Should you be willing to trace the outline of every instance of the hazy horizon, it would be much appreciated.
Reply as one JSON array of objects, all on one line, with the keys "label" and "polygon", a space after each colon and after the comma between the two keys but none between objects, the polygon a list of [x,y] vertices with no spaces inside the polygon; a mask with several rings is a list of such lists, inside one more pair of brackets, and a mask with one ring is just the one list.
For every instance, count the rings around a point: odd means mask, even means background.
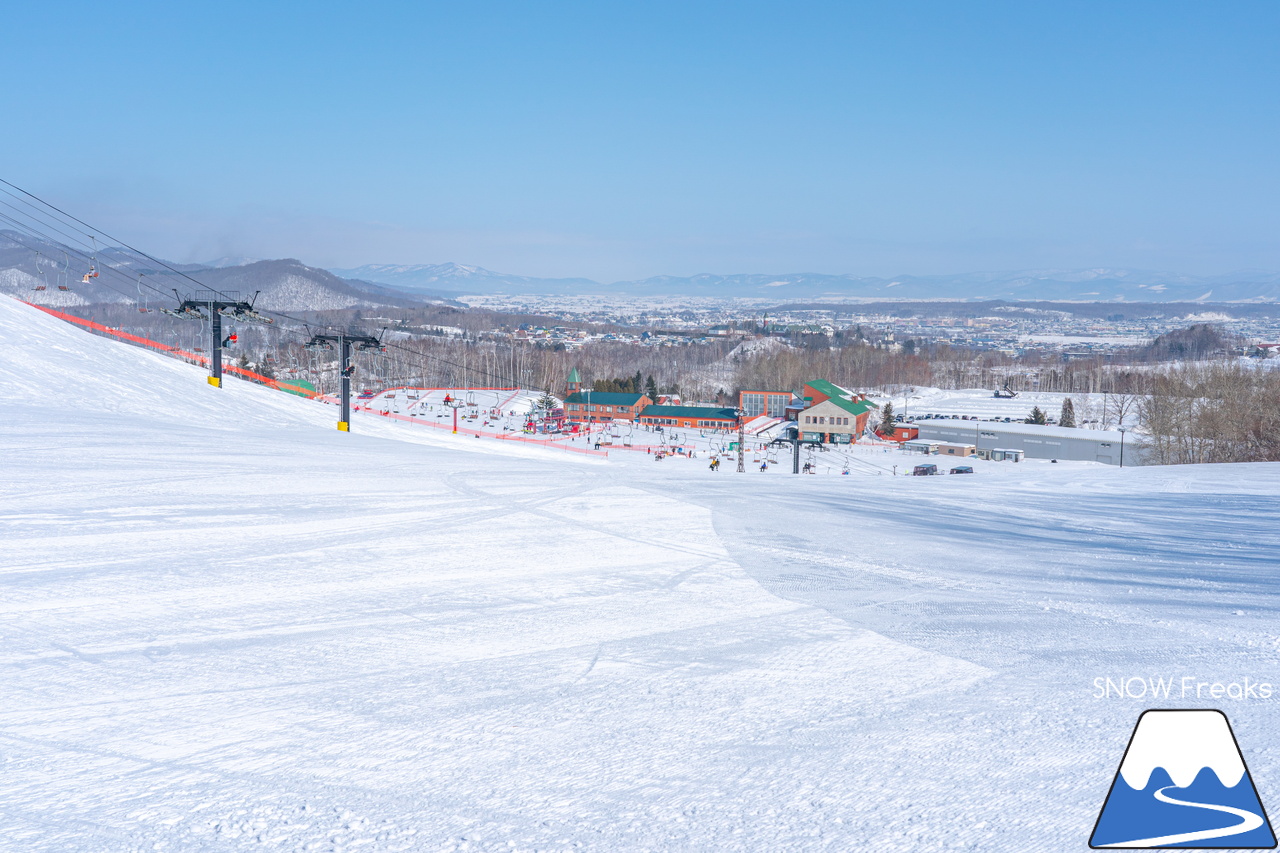
[{"label": "hazy horizon", "polygon": [[223,256],[295,258],[329,269],[377,263],[462,263],[525,276],[619,281],[720,270],[816,271],[872,277],[948,275],[964,270],[1128,268],[1210,276],[1241,269],[1280,270],[1280,166],[1273,154],[1280,135],[1280,5],[1258,2],[1213,8],[1192,3],[1076,4],[1049,8],[1002,2],[971,8],[934,2],[879,9],[826,1],[788,9],[758,3],[654,4],[624,8],[585,3],[442,5],[298,10],[233,2],[216,7],[144,5],[112,16],[30,4],[10,11],[14,33],[58,33],[57,40],[17,39],[0,63],[13,81],[8,102],[22,129],[0,140],[4,177],[155,254],[190,263]]}]

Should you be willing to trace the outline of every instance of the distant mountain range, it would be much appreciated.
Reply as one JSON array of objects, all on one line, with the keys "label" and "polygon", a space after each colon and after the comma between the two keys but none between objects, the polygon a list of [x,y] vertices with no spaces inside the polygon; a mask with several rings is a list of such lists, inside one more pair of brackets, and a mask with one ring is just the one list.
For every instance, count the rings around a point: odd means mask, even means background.
[{"label": "distant mountain range", "polygon": [[91,303],[125,303],[139,299],[138,276],[161,293],[144,288],[141,297],[160,305],[174,289],[185,296],[201,285],[221,291],[238,291],[247,299],[260,290],[259,307],[290,312],[376,306],[404,307],[455,302],[457,297],[468,294],[738,297],[760,299],[775,304],[820,301],[984,300],[1086,302],[1280,302],[1280,273],[1250,271],[1210,277],[1122,269],[1046,270],[886,278],[811,273],[666,276],[605,284],[583,278],[542,278],[498,273],[479,267],[449,263],[434,265],[368,265],[356,268],[328,270],[312,267],[294,259],[264,260],[230,257],[198,264],[169,264],[201,284],[121,248],[102,248],[96,256],[100,276],[83,282],[89,261],[64,246],[12,231],[0,231],[0,291],[43,304],[66,307]]},{"label": "distant mountain range", "polygon": [[410,293],[379,283],[341,278],[326,270],[308,266],[295,259],[272,260],[224,259],[208,264],[169,264],[170,270],[121,248],[105,248],[97,251],[96,276],[84,281],[90,260],[65,246],[12,231],[0,231],[0,291],[38,304],[68,308],[85,304],[142,302],[156,306],[176,301],[175,290],[184,297],[203,287],[226,293],[235,292],[248,301],[258,292],[256,306],[262,309],[289,312],[383,306],[409,307],[450,301],[445,294]]},{"label": "distant mountain range", "polygon": [[568,295],[746,297],[781,302],[816,299],[893,301],[902,300],[974,300],[1120,302],[1280,302],[1280,273],[1249,271],[1209,277],[1124,269],[1040,270],[885,278],[812,273],[664,276],[605,284],[582,278],[539,278],[498,273],[479,267],[448,263],[436,265],[372,265],[331,271],[340,276],[374,281],[412,292],[475,294],[545,294]]},{"label": "distant mountain range", "polygon": [[408,265],[372,264],[350,269],[330,269],[337,276],[387,284],[409,292],[429,294],[450,293],[455,295],[505,293],[555,294],[614,292],[607,286],[586,278],[541,278],[493,272],[477,266],[444,263]]}]

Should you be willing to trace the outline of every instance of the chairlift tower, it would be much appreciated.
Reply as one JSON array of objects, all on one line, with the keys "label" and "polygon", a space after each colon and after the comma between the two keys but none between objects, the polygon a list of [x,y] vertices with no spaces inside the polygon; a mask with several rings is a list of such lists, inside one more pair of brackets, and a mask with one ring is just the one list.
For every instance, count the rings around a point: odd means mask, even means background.
[{"label": "chairlift tower", "polygon": [[445,405],[453,410],[453,427],[452,434],[457,434],[457,414],[459,409],[467,405],[464,401],[458,399],[447,394],[443,401]]},{"label": "chairlift tower", "polygon": [[225,316],[230,319],[271,325],[273,320],[254,311],[254,304],[260,291],[255,293],[252,300],[242,300],[238,292],[226,292],[207,290],[183,297],[174,290],[180,306],[175,310],[161,308],[162,312],[182,319],[211,321],[210,369],[209,385],[222,388],[222,364],[221,353],[223,341],[221,319]]},{"label": "chairlift tower", "polygon": [[746,414],[745,410],[739,409],[735,412],[738,419],[738,438],[737,461],[737,472],[741,473],[745,472],[745,418]]},{"label": "chairlift tower", "polygon": [[305,348],[315,350],[331,350],[336,343],[340,354],[340,419],[337,430],[350,432],[350,380],[355,368],[350,362],[353,344],[358,351],[384,349],[379,339],[367,334],[347,332],[337,333],[313,333]]}]

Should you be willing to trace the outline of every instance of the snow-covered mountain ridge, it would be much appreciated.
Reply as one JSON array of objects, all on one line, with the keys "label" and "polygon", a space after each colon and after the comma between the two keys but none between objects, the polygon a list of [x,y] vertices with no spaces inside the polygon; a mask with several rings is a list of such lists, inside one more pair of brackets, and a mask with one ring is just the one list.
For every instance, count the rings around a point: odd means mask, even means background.
[{"label": "snow-covered mountain ridge", "polygon": [[1192,276],[1177,273],[1126,269],[1050,269],[886,278],[814,273],[770,274],[702,274],[684,277],[664,275],[606,284],[585,279],[543,278],[496,273],[479,267],[454,264],[420,265],[376,264],[332,271],[339,275],[375,281],[410,290],[429,288],[472,294],[516,293],[565,295],[596,294],[620,296],[667,295],[764,298],[785,301],[817,299],[888,300],[1011,300],[1107,302],[1242,301],[1280,301],[1280,274],[1257,271],[1245,271],[1215,276]]},{"label": "snow-covered mountain ridge", "polygon": [[258,307],[279,311],[329,310],[354,307],[408,306],[441,301],[443,296],[407,292],[368,281],[348,280],[295,259],[253,261],[239,258],[223,258],[208,266],[172,264],[167,269],[126,250],[106,246],[96,254],[98,276],[84,282],[90,260],[66,247],[12,231],[0,231],[0,291],[38,304],[65,307],[97,303],[125,303],[142,296],[150,301],[165,300],[175,290],[184,295],[205,287],[224,292],[235,291],[247,300],[260,291]]}]

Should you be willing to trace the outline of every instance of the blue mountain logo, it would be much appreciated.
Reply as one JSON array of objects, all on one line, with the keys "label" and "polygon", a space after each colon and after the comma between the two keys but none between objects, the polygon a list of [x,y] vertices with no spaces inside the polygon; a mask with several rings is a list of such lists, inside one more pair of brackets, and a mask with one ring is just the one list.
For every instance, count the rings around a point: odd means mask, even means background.
[{"label": "blue mountain logo", "polygon": [[1140,716],[1098,819],[1089,846],[1095,849],[1222,849],[1274,849],[1278,844],[1226,716],[1218,710],[1148,710]]}]

